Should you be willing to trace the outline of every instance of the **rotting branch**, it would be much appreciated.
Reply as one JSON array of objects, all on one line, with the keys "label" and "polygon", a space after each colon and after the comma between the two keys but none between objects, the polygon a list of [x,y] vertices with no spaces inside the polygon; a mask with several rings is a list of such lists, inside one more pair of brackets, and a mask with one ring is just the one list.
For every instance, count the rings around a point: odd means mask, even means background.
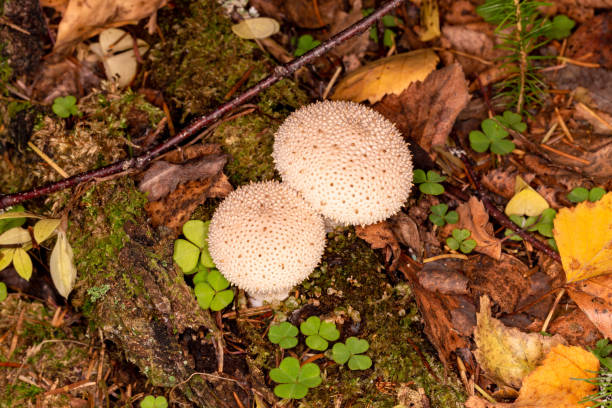
[{"label": "rotting branch", "polygon": [[119,161],[104,167],[78,174],[62,180],[32,189],[28,191],[0,196],[0,209],[74,186],[80,183],[110,176],[131,169],[142,169],[155,158],[169,149],[189,139],[227,113],[254,97],[280,80],[293,74],[296,70],[323,55],[338,45],[351,38],[364,32],[375,22],[407,0],[390,0],[373,13],[330,38],[312,50],[290,62],[276,67],[272,74],[230,101],[221,105],[212,112],[196,119],[173,137],[147,151],[139,156]]}]

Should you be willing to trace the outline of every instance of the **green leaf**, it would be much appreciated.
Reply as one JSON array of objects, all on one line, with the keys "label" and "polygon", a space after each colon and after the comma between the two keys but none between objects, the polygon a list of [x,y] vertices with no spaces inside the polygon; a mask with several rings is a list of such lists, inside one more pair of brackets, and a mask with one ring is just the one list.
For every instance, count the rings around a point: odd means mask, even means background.
[{"label": "green leaf", "polygon": [[[26,219],[25,217],[19,217],[17,218],[12,218],[0,219],[0,235],[9,229],[22,226],[25,223]],[[23,212],[25,211],[24,206],[18,205],[12,207],[4,213],[2,215],[6,214]]]},{"label": "green leaf", "polygon": [[606,193],[606,190],[600,187],[595,187],[590,190],[588,200],[591,202],[595,202],[602,198]]},{"label": "green leaf", "polygon": [[442,182],[447,179],[446,178],[445,176],[442,176],[435,171],[431,170],[430,169],[427,173],[427,180],[428,182],[437,183]]},{"label": "green leaf", "polygon": [[355,337],[349,337],[345,342],[351,354],[359,354],[363,353],[369,349],[369,343],[364,339],[359,339]]},{"label": "green leaf", "polygon": [[502,139],[500,140],[496,140],[491,143],[491,151],[496,154],[503,155],[510,153],[516,148],[515,144],[511,141],[506,139]]},{"label": "green leaf", "polygon": [[197,246],[186,240],[181,239],[177,239],[174,243],[174,251],[173,258],[174,262],[178,265],[182,272],[186,274],[190,274],[194,272],[200,255],[200,250]]},{"label": "green leaf", "polygon": [[325,339],[329,341],[335,341],[340,337],[340,333],[335,324],[331,322],[321,322],[321,324],[319,330],[319,335]]},{"label": "green leaf", "polygon": [[523,123],[521,115],[510,111],[505,111],[502,116],[496,116],[495,118],[503,125],[507,127],[515,130],[519,132],[524,132],[527,128],[526,123]]},{"label": "green leaf", "polygon": [[317,334],[313,335],[309,335],[311,336],[306,337],[305,342],[308,347],[314,350],[322,351],[327,349],[329,345],[327,341],[324,338]]},{"label": "green leaf", "polygon": [[73,115],[77,115],[79,112],[76,106],[76,98],[72,95],[66,95],[68,96],[55,98],[52,107],[53,112],[57,115],[62,118],[67,118]]},{"label": "green leaf", "polygon": [[16,248],[13,257],[13,264],[17,273],[24,279],[28,280],[31,278],[33,267],[31,259],[27,252],[22,248]]},{"label": "green leaf", "polygon": [[289,349],[294,347],[298,344],[298,340],[297,337],[289,337],[282,339],[278,344],[281,348],[285,349]]},{"label": "green leaf", "polygon": [[200,265],[201,265],[206,268],[213,269],[211,268],[216,268],[216,266],[210,254],[208,247],[208,245],[206,245],[202,248],[200,258]]},{"label": "green leaf", "polygon": [[455,250],[459,249],[460,244],[459,243],[456,239],[452,237],[448,237],[446,241],[446,242],[450,249]]},{"label": "green leaf", "polygon": [[203,221],[199,220],[188,220],[183,226],[182,230],[185,237],[191,242],[201,249],[207,245],[205,225]]},{"label": "green leaf", "polygon": [[552,238],[553,236],[553,224],[552,222],[550,223],[542,223],[537,225],[537,231],[542,235],[546,237]]},{"label": "green leaf", "polygon": [[397,17],[396,17],[392,15],[386,15],[382,17],[382,22],[385,27],[397,27]]},{"label": "green leaf", "polygon": [[470,144],[471,148],[477,152],[482,153],[487,151],[490,145],[490,141],[488,137],[481,131],[476,130],[470,132],[469,135]]},{"label": "green leaf", "polygon": [[298,57],[302,55],[311,50],[320,44],[320,41],[316,40],[309,34],[305,34],[298,38],[297,47],[294,52],[294,56]]},{"label": "green leaf", "polygon": [[569,36],[573,27],[575,26],[575,22],[567,16],[563,15],[556,15],[553,20],[545,34],[546,38],[560,40],[565,38]]},{"label": "green leaf", "polygon": [[155,397],[151,395],[147,395],[140,403],[140,407],[143,408],[155,408]]},{"label": "green leaf", "polygon": [[310,316],[306,321],[302,322],[300,326],[300,330],[304,335],[308,336],[318,334],[319,329],[321,324],[319,317],[315,316]]},{"label": "green leaf", "polygon": [[307,395],[308,389],[307,387],[301,384],[293,383],[288,384],[283,384],[279,385],[274,388],[274,392],[278,397],[288,399],[300,399]]},{"label": "green leaf", "polygon": [[193,278],[193,284],[195,285],[202,282],[206,282],[207,281],[208,271],[207,269],[202,269],[204,270],[200,270]]},{"label": "green leaf", "polygon": [[437,215],[441,217],[443,217],[446,213],[448,209],[448,205],[443,203],[441,204],[435,205],[430,207],[432,214]]},{"label": "green leaf", "polygon": [[159,396],[155,398],[154,408],[166,408],[168,407],[168,403],[165,397],[161,396]]},{"label": "green leaf", "polygon": [[582,187],[575,187],[567,196],[568,200],[574,203],[578,203],[587,200],[589,196],[589,192],[586,188]]},{"label": "green leaf", "polygon": [[208,272],[207,281],[215,291],[220,291],[226,289],[230,284],[224,276],[216,269],[213,269]]},{"label": "green leaf", "polygon": [[307,363],[302,366],[299,373],[297,381],[301,384],[309,388],[316,387],[321,383],[320,370],[316,364],[312,363]]},{"label": "green leaf", "polygon": [[541,214],[539,223],[552,223],[556,216],[557,212],[552,208],[546,208]]},{"label": "green leaf", "polygon": [[233,290],[230,289],[217,292],[210,304],[210,309],[213,311],[219,311],[231,304],[234,298],[234,294]]},{"label": "green leaf", "polygon": [[283,322],[276,325],[271,326],[268,334],[268,338],[273,344],[278,344],[285,349],[294,347],[297,343],[298,328],[292,324],[288,322]]},{"label": "green leaf", "polygon": [[485,119],[481,124],[482,129],[491,142],[498,141],[508,136],[508,132],[496,121],[492,119]]},{"label": "green leaf", "polygon": [[416,169],[413,174],[413,182],[416,184],[418,184],[426,182],[427,180],[426,174],[424,170],[420,169]]},{"label": "green leaf", "polygon": [[274,381],[278,383],[287,383],[296,382],[300,371],[300,363],[296,358],[292,357],[285,357],[281,362],[278,368],[270,369],[270,378]]},{"label": "green leaf", "polygon": [[339,364],[344,364],[348,361],[351,356],[351,352],[350,351],[346,345],[342,343],[335,343],[332,349],[332,357],[335,362]]},{"label": "green leaf", "polygon": [[471,232],[467,229],[461,229],[455,228],[452,232],[452,236],[458,241],[462,241],[468,238],[471,234]]},{"label": "green leaf", "polygon": [[7,287],[5,283],[4,282],[0,282],[0,302],[4,301],[7,297],[8,295],[7,291]]},{"label": "green leaf", "polygon": [[512,230],[507,228],[504,232],[504,236],[509,237],[510,240],[518,241],[522,241],[522,238]]},{"label": "green leaf", "polygon": [[444,187],[440,184],[438,183],[426,182],[419,185],[419,189],[423,194],[438,195],[444,193]]},{"label": "green leaf", "polygon": [[206,282],[195,284],[194,291],[197,301],[201,308],[205,310],[210,308],[210,306],[215,295],[214,289]]},{"label": "green leaf", "polygon": [[441,227],[445,225],[445,219],[441,216],[433,214],[430,214],[428,218],[434,224]]},{"label": "green leaf", "polygon": [[394,42],[395,34],[392,30],[388,29],[385,29],[383,35],[383,43],[385,47],[390,48],[393,46]]},{"label": "green leaf", "polygon": [[354,370],[365,370],[371,367],[372,365],[372,361],[369,356],[361,355],[354,355],[349,359],[348,364],[349,369]]},{"label": "green leaf", "polygon": [[558,248],[555,240],[553,239],[555,238],[551,238],[547,240],[547,242],[551,248],[558,252]]},{"label": "green leaf", "polygon": [[455,211],[451,211],[447,213],[444,218],[448,224],[455,224],[458,222],[459,218],[458,213]]},{"label": "green leaf", "polygon": [[476,241],[472,239],[467,239],[460,244],[460,250],[465,254],[467,254],[471,252],[477,245]]}]

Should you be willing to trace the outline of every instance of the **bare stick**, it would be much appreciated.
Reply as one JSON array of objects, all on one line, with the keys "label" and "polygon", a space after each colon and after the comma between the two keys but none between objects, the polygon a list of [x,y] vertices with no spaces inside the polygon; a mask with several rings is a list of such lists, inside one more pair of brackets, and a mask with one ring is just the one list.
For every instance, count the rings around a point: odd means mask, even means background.
[{"label": "bare stick", "polygon": [[286,64],[276,67],[273,73],[255,85],[233,99],[221,105],[211,113],[196,119],[173,137],[147,151],[139,156],[114,163],[98,169],[78,174],[57,182],[38,187],[28,191],[0,196],[0,209],[71,187],[77,184],[99,178],[107,177],[116,173],[125,171],[132,168],[142,169],[153,159],[169,149],[187,140],[215,121],[245,102],[254,97],[280,80],[293,74],[296,70],[323,55],[341,43],[364,32],[376,21],[386,14],[407,0],[390,0],[370,15],[337,34],[302,56]]}]

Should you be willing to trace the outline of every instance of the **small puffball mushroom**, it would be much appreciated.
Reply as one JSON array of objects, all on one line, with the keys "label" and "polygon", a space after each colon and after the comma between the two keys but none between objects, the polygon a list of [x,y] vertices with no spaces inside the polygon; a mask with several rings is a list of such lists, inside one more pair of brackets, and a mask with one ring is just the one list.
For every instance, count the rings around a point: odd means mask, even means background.
[{"label": "small puffball mushroom", "polygon": [[412,166],[411,155],[407,144],[395,126],[376,111],[357,103],[341,101],[324,101],[302,107],[290,115],[276,132],[273,150],[274,162],[284,182],[300,192],[317,212],[337,223],[347,225],[364,225],[379,222],[396,213],[407,199],[412,186]]},{"label": "small puffball mushroom", "polygon": [[270,301],[281,300],[287,297],[291,288],[308,277],[321,260],[325,245],[325,234],[323,220],[301,196],[287,185],[272,181],[250,184],[239,188],[226,197],[214,213],[209,228],[208,247],[214,262],[221,273],[233,284],[245,290],[258,303],[264,300]]}]

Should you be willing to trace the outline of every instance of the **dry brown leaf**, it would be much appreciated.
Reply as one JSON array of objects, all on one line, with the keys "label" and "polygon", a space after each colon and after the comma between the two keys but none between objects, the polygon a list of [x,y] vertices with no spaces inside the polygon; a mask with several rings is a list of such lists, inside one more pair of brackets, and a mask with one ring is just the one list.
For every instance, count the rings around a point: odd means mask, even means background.
[{"label": "dry brown leaf", "polygon": [[541,360],[546,352],[554,346],[565,342],[561,336],[546,337],[536,333],[525,333],[515,328],[510,328],[491,316],[491,308],[488,296],[481,296],[480,301],[480,311],[477,315],[477,327],[474,332],[474,337],[477,347],[474,353],[478,362],[489,376],[507,385],[519,388],[524,378],[532,371]]},{"label": "dry brown leaf", "polygon": [[457,209],[459,216],[459,223],[452,226],[455,228],[468,229],[471,233],[470,238],[475,240],[477,244],[475,251],[485,254],[497,260],[501,260],[501,241],[493,236],[493,227],[489,220],[489,216],[484,207],[483,203],[475,197],[473,195],[467,203],[461,203]]},{"label": "dry brown leaf", "polygon": [[605,337],[612,339],[612,275],[608,274],[575,283],[569,286],[568,293],[572,299],[582,310]]},{"label": "dry brown leaf", "polygon": [[[465,26],[458,26],[446,25],[442,28],[443,38],[443,43],[446,47],[481,58],[485,60],[493,60],[495,57],[493,40],[487,34],[480,31],[473,30]],[[476,59],[454,54],[454,58],[461,64],[466,75],[469,76],[474,73],[478,73],[489,67]]]},{"label": "dry brown leaf", "polygon": [[509,199],[515,195],[515,189],[514,187],[517,173],[514,171],[497,168],[486,172],[486,174],[482,177],[481,182],[485,188],[507,199]]},{"label": "dry brown leaf", "polygon": [[373,107],[396,125],[404,135],[417,143],[428,153],[433,154],[432,146],[439,145],[444,145],[459,113],[468,104],[469,96],[465,76],[459,64],[453,64],[434,72],[427,77],[423,83],[418,82],[411,85],[399,95],[389,95]]},{"label": "dry brown leaf", "polygon": [[419,282],[423,288],[432,292],[437,292],[448,295],[467,295],[469,292],[468,286],[469,280],[461,271],[461,263],[457,260],[444,262],[440,260],[426,263],[418,275]]},{"label": "dry brown leaf", "polygon": [[43,7],[48,7],[53,8],[59,12],[63,14],[70,0],[40,0],[40,5]]},{"label": "dry brown leaf", "polygon": [[[363,18],[361,0],[352,0],[352,9],[349,13],[342,10],[337,10],[330,28],[331,34],[329,35],[334,35],[360,20]],[[367,31],[362,34],[354,38],[340,44],[338,46],[331,50],[331,53],[339,57],[343,57],[350,54],[355,54],[361,57],[369,45],[369,32]]]},{"label": "dry brown leaf", "polygon": [[389,262],[393,255],[393,260],[389,268],[390,271],[394,271],[397,267],[397,263],[399,262],[399,257],[401,253],[401,249],[390,225],[386,220],[378,223],[365,226],[356,226],[355,229],[356,235],[370,244],[373,249],[384,249],[386,252],[386,262]]},{"label": "dry brown leaf", "polygon": [[[571,58],[580,60],[584,62],[596,63],[607,69],[612,68],[612,49],[609,45],[612,21],[612,13],[609,12],[600,14],[591,19],[588,24],[581,24],[568,39],[566,51],[566,55]],[[587,1],[580,0],[581,4]]]},{"label": "dry brown leaf", "polygon": [[424,250],[418,227],[415,221],[408,215],[401,211],[391,218],[391,227],[395,236],[399,242],[408,247],[412,248],[415,252],[418,259],[422,258]]},{"label": "dry brown leaf", "polygon": [[430,49],[422,49],[415,51],[396,55],[374,61],[350,73],[341,80],[330,99],[335,100],[350,100],[356,102],[367,100],[371,103],[376,103],[388,94],[398,95],[416,81],[424,81],[429,74],[434,70],[438,61],[438,56]]},{"label": "dry brown leaf", "polygon": [[58,28],[57,40],[54,47],[54,51],[61,54],[69,51],[79,43],[93,36],[110,27],[116,27],[128,24],[133,24],[144,18],[151,16],[161,7],[165,5],[167,0],[153,0],[149,1],[135,0],[70,0]]},{"label": "dry brown leaf", "polygon": [[586,348],[595,348],[596,342],[601,338],[601,334],[597,328],[579,307],[574,307],[570,311],[554,319],[549,327],[548,332],[552,334],[559,334],[568,341],[568,345],[579,346]]}]

